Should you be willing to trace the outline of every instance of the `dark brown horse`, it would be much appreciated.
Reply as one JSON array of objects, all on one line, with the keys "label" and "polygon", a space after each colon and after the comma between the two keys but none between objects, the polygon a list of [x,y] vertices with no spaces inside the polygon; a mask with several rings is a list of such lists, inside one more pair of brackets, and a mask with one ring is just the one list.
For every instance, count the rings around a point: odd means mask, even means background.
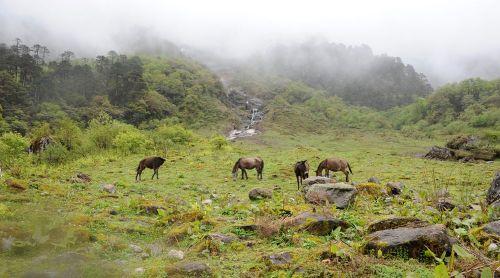
[{"label": "dark brown horse", "polygon": [[136,182],[138,179],[141,180],[141,176],[142,172],[145,168],[153,169],[154,171],[153,175],[151,179],[153,179],[156,174],[157,178],[158,179],[159,179],[158,174],[158,170],[161,165],[167,160],[161,157],[148,157],[143,159],[142,159],[139,164],[136,171],[137,171],[136,176]]},{"label": "dark brown horse", "polygon": [[262,179],[262,174],[264,166],[264,161],[259,157],[247,157],[243,158],[240,158],[235,164],[232,170],[233,181],[237,179],[237,175],[238,169],[241,169],[242,173],[242,179],[246,178],[247,179],[248,179],[248,175],[246,171],[246,169],[253,169],[255,168],[257,172],[257,177],[258,179]]},{"label": "dark brown horse", "polygon": [[319,165],[316,171],[316,176],[321,176],[324,169],[325,171],[326,176],[329,176],[329,171],[335,172],[340,171],[344,173],[346,177],[346,182],[350,181],[349,180],[349,171],[352,175],[353,174],[351,168],[349,164],[346,160],[338,158],[330,158],[323,160]]},{"label": "dark brown horse", "polygon": [[[294,171],[296,176],[297,182],[297,186],[298,190],[299,190],[303,180],[308,178],[309,176],[309,170],[310,168],[308,162],[307,164],[307,160],[303,160],[303,161],[297,161],[294,167]],[[300,181],[300,186],[299,183],[299,179]]]}]

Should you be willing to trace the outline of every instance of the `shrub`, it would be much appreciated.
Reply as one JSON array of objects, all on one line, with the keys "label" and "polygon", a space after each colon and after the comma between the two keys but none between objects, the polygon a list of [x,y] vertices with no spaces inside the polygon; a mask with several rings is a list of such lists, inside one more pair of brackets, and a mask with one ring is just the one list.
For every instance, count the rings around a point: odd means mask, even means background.
[{"label": "shrub", "polygon": [[152,141],[148,137],[142,133],[138,131],[133,131],[129,130],[118,134],[113,140],[113,146],[118,150],[123,153],[127,154],[136,153],[142,153],[146,150],[152,145]]},{"label": "shrub", "polygon": [[189,130],[185,129],[182,125],[177,124],[175,125],[167,126],[163,126],[159,127],[156,131],[154,140],[156,145],[161,148],[165,148],[174,144],[185,145],[191,142],[194,138],[194,134]]},{"label": "shrub", "polygon": [[68,158],[70,153],[69,152],[66,148],[65,146],[58,142],[57,142],[50,144],[45,151],[41,152],[41,160],[47,162],[47,163],[56,165],[65,162]]},{"label": "shrub", "polygon": [[210,143],[214,149],[219,150],[220,150],[229,144],[228,143],[227,139],[223,136],[218,134],[216,135],[215,135],[211,138]]},{"label": "shrub", "polygon": [[4,166],[9,167],[24,154],[26,149],[29,145],[28,140],[19,134],[10,132],[3,134],[0,138],[0,163]]},{"label": "shrub", "polygon": [[56,122],[57,127],[54,133],[54,138],[58,141],[68,149],[73,149],[82,143],[82,134],[81,130],[73,120],[67,119],[63,119]]},{"label": "shrub", "polygon": [[112,120],[110,116],[102,112],[97,118],[90,121],[88,132],[88,136],[90,140],[97,148],[102,149],[107,149],[113,146],[113,141],[118,134],[126,131],[135,129],[133,126],[122,123],[118,121]]}]

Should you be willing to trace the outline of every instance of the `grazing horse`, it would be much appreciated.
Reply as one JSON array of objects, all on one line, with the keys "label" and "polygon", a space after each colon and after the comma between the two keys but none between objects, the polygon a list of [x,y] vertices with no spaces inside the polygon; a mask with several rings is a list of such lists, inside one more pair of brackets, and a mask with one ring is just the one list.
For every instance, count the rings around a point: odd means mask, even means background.
[{"label": "grazing horse", "polygon": [[138,179],[141,180],[141,176],[142,172],[145,168],[149,168],[155,170],[151,179],[153,179],[156,174],[157,178],[158,179],[159,179],[158,174],[158,170],[161,165],[167,160],[161,157],[148,157],[143,159],[142,159],[139,164],[136,171],[137,171],[136,176],[136,182]]},{"label": "grazing horse", "polygon": [[353,174],[351,168],[349,164],[346,160],[338,158],[330,158],[323,160],[319,165],[316,171],[316,176],[321,176],[321,175],[324,169],[325,171],[326,176],[329,176],[329,171],[335,172],[340,171],[344,173],[346,177],[346,182],[350,181],[349,180],[349,171],[352,175]]},{"label": "grazing horse", "polygon": [[257,172],[257,177],[258,179],[262,179],[262,174],[264,166],[264,161],[259,157],[246,157],[244,158],[239,158],[237,162],[235,164],[232,170],[233,181],[234,180],[238,179],[237,178],[238,169],[241,169],[242,173],[242,179],[246,178],[247,179],[248,179],[248,175],[246,171],[246,169],[253,169],[255,168]]},{"label": "grazing horse", "polygon": [[[297,186],[298,190],[299,190],[303,180],[308,178],[309,176],[309,170],[310,168],[308,162],[307,164],[307,160],[302,160],[304,161],[299,161],[295,163],[294,170],[296,176],[297,182]],[[300,186],[299,183],[299,178],[300,180]]]}]

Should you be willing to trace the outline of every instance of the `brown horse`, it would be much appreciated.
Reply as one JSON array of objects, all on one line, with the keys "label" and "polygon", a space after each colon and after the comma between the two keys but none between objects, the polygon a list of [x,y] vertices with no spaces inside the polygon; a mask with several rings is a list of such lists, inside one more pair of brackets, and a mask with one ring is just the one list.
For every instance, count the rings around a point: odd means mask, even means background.
[{"label": "brown horse", "polygon": [[255,168],[257,172],[257,177],[258,179],[262,179],[262,174],[264,166],[264,161],[259,157],[247,157],[243,158],[240,158],[235,164],[232,170],[233,181],[237,179],[237,175],[238,169],[241,169],[242,173],[242,179],[246,178],[247,179],[248,179],[248,175],[246,171],[246,169],[253,169]]},{"label": "brown horse", "polygon": [[329,176],[329,171],[335,172],[340,171],[344,173],[346,177],[346,182],[350,181],[349,180],[349,171],[352,175],[353,174],[351,168],[349,164],[346,160],[338,158],[330,158],[323,160],[319,165],[316,171],[316,176],[321,176],[321,175],[324,169],[325,171],[326,176]]},{"label": "brown horse", "polygon": [[158,174],[158,170],[161,165],[167,160],[161,157],[148,157],[143,159],[142,159],[139,164],[136,171],[137,171],[136,176],[136,182],[138,179],[141,180],[141,176],[142,172],[145,168],[153,169],[154,171],[153,175],[151,179],[153,179],[156,174],[157,178],[158,179],[159,179]]},{"label": "brown horse", "polygon": [[[297,182],[297,186],[298,190],[299,190],[303,180],[308,178],[309,176],[309,170],[310,168],[308,162],[307,164],[307,160],[302,160],[304,161],[299,161],[295,163],[294,170],[296,176]],[[300,186],[299,183],[299,178],[300,180]]]}]

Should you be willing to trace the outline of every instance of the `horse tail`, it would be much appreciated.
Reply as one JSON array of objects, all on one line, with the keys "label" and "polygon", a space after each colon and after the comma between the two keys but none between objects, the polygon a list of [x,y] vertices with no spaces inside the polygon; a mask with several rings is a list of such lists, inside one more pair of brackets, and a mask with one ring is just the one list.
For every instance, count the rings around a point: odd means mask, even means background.
[{"label": "horse tail", "polygon": [[261,172],[261,174],[264,168],[264,160],[261,159],[261,168],[260,166],[261,171],[260,169]]},{"label": "horse tail", "polygon": [[353,173],[349,164],[348,162],[347,164],[348,168],[351,174],[353,174]]},{"label": "horse tail", "polygon": [[237,172],[239,163],[241,159],[240,157],[236,162],[233,167],[232,172],[233,173]]},{"label": "horse tail", "polygon": [[324,169],[323,165],[325,161],[326,160],[324,160],[320,162],[317,168],[316,173],[318,173]]}]

